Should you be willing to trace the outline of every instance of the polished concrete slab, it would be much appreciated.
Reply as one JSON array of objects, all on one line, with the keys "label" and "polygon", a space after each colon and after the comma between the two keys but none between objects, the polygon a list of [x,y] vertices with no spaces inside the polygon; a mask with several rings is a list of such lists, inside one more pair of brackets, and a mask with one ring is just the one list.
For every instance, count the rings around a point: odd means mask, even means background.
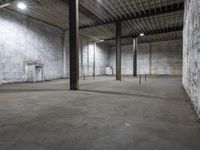
[{"label": "polished concrete slab", "polygon": [[114,77],[98,77],[94,80],[88,77],[85,81],[81,80],[81,91],[68,91],[69,84],[67,80],[60,80],[41,83],[23,83],[4,85],[0,87],[0,150],[134,150],[200,150],[200,126],[191,105],[190,101],[182,87],[181,81],[181,77],[173,76],[149,76],[146,81],[142,77],[142,84],[138,85],[138,78],[124,77],[122,82],[115,81]]}]

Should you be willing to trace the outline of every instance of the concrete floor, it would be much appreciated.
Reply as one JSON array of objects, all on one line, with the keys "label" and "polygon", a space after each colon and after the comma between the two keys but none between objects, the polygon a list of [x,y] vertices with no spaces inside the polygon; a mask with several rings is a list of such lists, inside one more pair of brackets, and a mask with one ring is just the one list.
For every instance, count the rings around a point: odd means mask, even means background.
[{"label": "concrete floor", "polygon": [[148,80],[141,85],[138,85],[138,79],[125,78],[122,82],[115,81],[113,77],[98,77],[95,81],[91,78],[81,82],[81,91],[71,91],[67,90],[68,86],[68,81],[62,80],[42,83],[28,84],[15,84],[5,85],[0,87],[0,150],[134,150],[200,150],[200,127],[196,120],[196,116],[191,106],[190,102],[183,89],[181,83],[181,77],[176,77],[163,76],[161,77],[149,77]]}]

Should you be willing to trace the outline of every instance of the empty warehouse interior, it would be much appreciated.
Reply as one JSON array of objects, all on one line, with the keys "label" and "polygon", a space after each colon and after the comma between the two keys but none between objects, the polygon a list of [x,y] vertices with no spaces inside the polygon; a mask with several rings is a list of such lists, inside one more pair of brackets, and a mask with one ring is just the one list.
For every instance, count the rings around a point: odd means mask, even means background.
[{"label": "empty warehouse interior", "polygon": [[134,150],[200,150],[200,0],[195,0],[0,0],[0,150]]}]

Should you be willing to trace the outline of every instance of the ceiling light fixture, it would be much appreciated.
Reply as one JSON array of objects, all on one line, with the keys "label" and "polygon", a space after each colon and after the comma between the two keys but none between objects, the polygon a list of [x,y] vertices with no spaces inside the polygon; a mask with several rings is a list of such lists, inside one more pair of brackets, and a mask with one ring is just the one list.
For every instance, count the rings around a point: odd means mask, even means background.
[{"label": "ceiling light fixture", "polygon": [[144,33],[141,33],[140,36],[144,36]]},{"label": "ceiling light fixture", "polygon": [[18,8],[22,10],[25,10],[27,7],[25,3],[19,2],[17,5]]},{"label": "ceiling light fixture", "polygon": [[104,42],[104,40],[100,40],[99,42]]},{"label": "ceiling light fixture", "polygon": [[100,41],[96,41],[96,43],[100,43],[106,41],[104,40],[98,40]]}]

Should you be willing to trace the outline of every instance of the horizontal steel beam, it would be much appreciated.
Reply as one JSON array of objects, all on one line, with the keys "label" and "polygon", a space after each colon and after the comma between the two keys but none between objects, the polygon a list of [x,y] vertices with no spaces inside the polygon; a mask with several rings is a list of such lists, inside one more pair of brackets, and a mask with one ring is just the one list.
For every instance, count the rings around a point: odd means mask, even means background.
[{"label": "horizontal steel beam", "polygon": [[159,15],[163,14],[170,13],[178,11],[184,10],[184,3],[178,3],[180,4],[176,4],[165,6],[160,7],[144,11],[138,12],[136,14],[132,13],[131,15],[127,14],[125,15],[121,18],[116,19],[108,20],[104,22],[101,22],[90,25],[81,25],[79,29],[83,29],[90,28],[103,25],[117,23],[115,22],[120,21],[122,22],[130,20],[143,18],[152,16]]},{"label": "horizontal steel beam", "polygon": [[1,5],[12,2],[13,1],[15,0],[0,0],[0,5]]},{"label": "horizontal steel beam", "polygon": [[15,0],[0,0],[0,8],[6,7],[7,6],[12,2]]},{"label": "horizontal steel beam", "polygon": [[[87,17],[93,20],[97,23],[99,23],[103,21],[102,19],[101,19],[96,15],[88,9],[79,3],[79,9],[80,13],[81,13]],[[69,3],[69,1],[71,0],[61,0],[67,3],[68,5]]]},{"label": "horizontal steel beam", "polygon": [[[143,33],[145,34],[145,36],[157,34],[168,33],[170,32],[181,31],[183,30],[183,26],[178,27],[168,28],[158,30],[154,30]],[[122,39],[132,38],[136,38],[140,35],[136,36],[132,34],[130,34],[126,36],[122,36]],[[115,36],[114,38],[104,39],[104,41],[116,40]]]}]

